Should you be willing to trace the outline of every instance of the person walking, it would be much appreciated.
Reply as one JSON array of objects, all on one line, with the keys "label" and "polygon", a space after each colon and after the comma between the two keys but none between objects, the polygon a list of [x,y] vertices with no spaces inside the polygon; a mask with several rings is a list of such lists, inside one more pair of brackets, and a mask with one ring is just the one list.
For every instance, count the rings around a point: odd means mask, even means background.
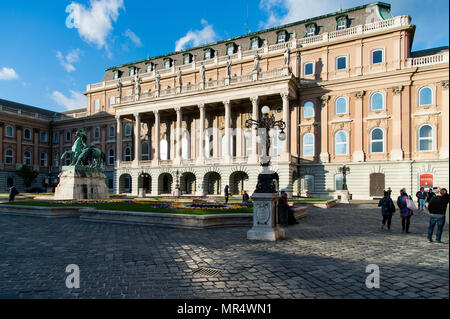
[{"label": "person walking", "polygon": [[419,212],[422,212],[424,207],[425,207],[426,200],[427,196],[426,192],[424,191],[424,187],[420,187],[420,189],[416,194],[416,195],[418,202]]},{"label": "person walking", "polygon": [[436,239],[436,243],[442,243],[441,238],[443,230],[445,223],[445,217],[447,206],[449,202],[449,196],[446,189],[442,188],[439,195],[432,198],[428,205],[428,209],[430,213],[430,218],[428,232],[428,238],[427,236],[429,242],[433,242],[432,237],[435,225],[437,224]]},{"label": "person walking", "polygon": [[428,189],[427,196],[427,200],[426,198],[427,206],[428,206],[430,201],[432,201],[430,200],[436,196],[436,195],[431,187]]},{"label": "person walking", "polygon": [[391,196],[392,190],[389,186],[387,190],[388,194],[388,197],[391,198]]},{"label": "person walking", "polygon": [[401,220],[402,226],[402,232],[409,233],[410,221],[411,217],[413,214],[412,210],[410,210],[407,206],[407,199],[409,198],[405,188],[400,189],[400,194],[397,199],[397,206],[399,207],[400,211]]},{"label": "person walking", "polygon": [[243,195],[242,196],[242,203],[244,204],[248,204],[249,200],[249,196],[247,192],[248,191],[244,191]]},{"label": "person walking", "polygon": [[15,201],[14,200],[16,195],[19,193],[14,185],[11,185],[10,189],[9,190],[9,202]]},{"label": "person walking", "polygon": [[387,229],[390,230],[392,216],[395,211],[395,206],[392,200],[389,196],[389,192],[388,191],[384,191],[384,196],[379,202],[377,207],[381,207],[382,219],[381,231],[382,230],[383,230],[387,221]]},{"label": "person walking", "polygon": [[225,198],[225,204],[229,203],[228,202],[229,196],[229,187],[230,186],[226,185],[224,190]]}]

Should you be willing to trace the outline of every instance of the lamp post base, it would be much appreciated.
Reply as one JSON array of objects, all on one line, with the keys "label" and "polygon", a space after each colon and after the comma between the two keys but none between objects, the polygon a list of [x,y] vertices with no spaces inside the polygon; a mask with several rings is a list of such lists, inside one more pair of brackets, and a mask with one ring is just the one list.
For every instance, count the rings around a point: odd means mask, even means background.
[{"label": "lamp post base", "polygon": [[277,203],[278,199],[277,193],[254,193],[252,197],[251,197],[254,203],[253,226],[247,233],[247,239],[252,240],[257,240],[274,241],[285,238],[285,230],[280,227],[277,223],[278,207]]}]

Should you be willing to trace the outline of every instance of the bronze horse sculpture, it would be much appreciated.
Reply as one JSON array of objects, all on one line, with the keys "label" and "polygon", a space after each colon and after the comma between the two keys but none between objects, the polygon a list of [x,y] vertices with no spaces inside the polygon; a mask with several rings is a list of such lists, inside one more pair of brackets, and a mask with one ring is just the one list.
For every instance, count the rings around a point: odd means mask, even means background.
[{"label": "bronze horse sculpture", "polygon": [[66,157],[64,156],[73,154],[73,160],[69,166],[84,166],[92,168],[101,168],[102,165],[106,163],[106,157],[104,153],[99,149],[93,146],[89,146],[87,143],[87,134],[79,129],[76,133],[77,138],[72,147],[72,150],[66,151],[61,157],[61,161]]}]

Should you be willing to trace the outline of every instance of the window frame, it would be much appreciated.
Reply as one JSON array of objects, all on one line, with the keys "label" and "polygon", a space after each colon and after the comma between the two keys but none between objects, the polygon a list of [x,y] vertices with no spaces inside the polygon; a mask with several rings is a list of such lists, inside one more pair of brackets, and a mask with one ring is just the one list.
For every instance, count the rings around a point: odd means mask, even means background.
[{"label": "window frame", "polygon": [[[48,154],[45,152],[41,152],[40,157],[40,159],[39,163],[41,167],[48,167]],[[43,162],[44,160],[44,164]]]},{"label": "window frame", "polygon": [[[29,128],[25,128],[23,131],[23,139],[26,140],[32,140],[33,138],[32,130]],[[31,133],[30,134],[29,138],[26,137],[26,133],[27,131]]]},{"label": "window frame", "polygon": [[[381,154],[385,153],[385,132],[383,128],[379,127],[375,127],[371,129],[369,137],[370,149],[370,153],[373,154]],[[373,132],[376,130],[381,130],[382,134],[382,139],[380,140],[374,140],[373,137]],[[373,149],[373,143],[378,143],[381,142],[382,144],[382,151],[380,152],[374,152]]]},{"label": "window frame", "polygon": [[[127,162],[132,161],[132,150],[130,146],[125,146],[123,150],[123,160]],[[127,150],[129,150],[129,154],[127,154]]]},{"label": "window frame", "polygon": [[[344,30],[348,28],[348,21],[347,17],[341,17],[337,19],[336,24],[336,29],[337,31],[341,30]],[[340,23],[341,23],[344,22],[344,27],[342,28],[340,28]]]},{"label": "window frame", "polygon": [[[132,127],[131,123],[126,123],[124,127],[124,135],[125,137],[129,137],[132,136]],[[127,129],[129,126],[129,132],[131,133],[127,134]]]},{"label": "window frame", "polygon": [[[112,125],[109,125],[108,132],[109,130],[109,138],[114,138],[116,135],[116,129],[114,124],[110,124]],[[113,128],[113,135],[111,135],[111,128]]]},{"label": "window frame", "polygon": [[[418,152],[434,152],[435,150],[435,131],[434,126],[428,123],[424,123],[426,124],[422,124],[418,129],[417,134],[418,146],[417,144],[418,150]],[[431,140],[431,149],[429,150],[421,150],[420,146],[420,142],[423,140]],[[420,132],[423,127],[426,127],[424,126],[429,126],[431,129],[431,137],[421,137]]]},{"label": "window frame", "polygon": [[[68,131],[65,131],[64,138],[65,142],[70,142],[72,138],[72,134],[71,134],[70,130],[66,130]],[[66,137],[70,136],[69,137],[69,138]]]},{"label": "window frame", "polygon": [[[384,48],[377,48],[379,49],[375,49],[371,50],[371,63],[372,65],[376,65],[384,63],[385,59],[384,54],[385,56],[385,52]],[[374,53],[380,51],[381,51],[381,61],[379,62],[374,63]]]},{"label": "window frame", "polygon": [[[349,105],[347,97],[341,96],[340,96],[336,98],[335,103],[335,109],[334,111],[335,115],[339,115],[348,114],[349,108],[348,103]],[[345,112],[342,112],[338,113],[337,110],[338,109],[337,106],[338,100],[339,100],[341,99],[345,100]]]},{"label": "window frame", "polygon": [[[317,25],[313,23],[311,24],[309,24],[305,26],[306,30],[306,34],[305,37],[312,37],[316,35],[317,31]],[[312,29],[312,33],[310,32]]]},{"label": "window frame", "polygon": [[[378,92],[373,92],[370,97],[370,111],[378,111],[385,110],[386,108],[386,100],[384,92],[380,91],[376,91]],[[380,94],[382,98],[382,104],[380,109],[374,109],[373,105],[373,97],[378,94]]]},{"label": "window frame", "polygon": [[40,134],[40,142],[47,143],[48,143],[48,132],[44,131],[41,131]]},{"label": "window frame", "polygon": [[[252,37],[250,40],[250,50],[256,50],[260,48],[260,38],[258,37]],[[254,47],[253,43],[256,43],[256,47]]]},{"label": "window frame", "polygon": [[60,139],[59,140],[60,135],[59,137],[60,133],[58,132],[54,132],[53,137],[53,142],[55,143],[59,143]]},{"label": "window frame", "polygon": [[[309,132],[307,133],[305,133],[302,137],[302,156],[305,157],[314,157],[315,155],[315,136],[313,133]],[[311,135],[312,137],[312,143],[310,144],[305,144],[305,138]],[[308,146],[312,147],[312,151],[311,154],[305,154],[305,150],[306,146]]]},{"label": "window frame", "polygon": [[[15,136],[15,131],[14,126],[10,125],[6,125],[8,126],[5,126],[5,137],[12,138],[16,137]],[[9,134],[8,136],[8,128],[10,128],[11,132],[10,136]]]},{"label": "window frame", "polygon": [[[303,103],[303,109],[302,114],[303,118],[314,118],[315,116],[315,105],[313,101],[309,100]],[[310,116],[305,115],[306,105],[307,103],[311,103],[312,105],[312,115]],[[310,107],[308,104],[308,108]]]},{"label": "window frame", "polygon": [[[422,87],[418,90],[418,106],[421,107],[431,106],[434,105],[434,91],[432,87],[427,85]],[[429,89],[431,93],[431,99],[430,104],[422,104],[421,101],[421,92],[425,89]]]},{"label": "window frame", "polygon": [[[277,32],[277,44],[286,43],[288,40],[287,31],[285,30],[281,30]],[[280,39],[280,37],[281,36],[284,38]],[[280,41],[281,40],[283,41]]]},{"label": "window frame", "polygon": [[[23,164],[27,166],[32,166],[33,164],[33,160],[32,151],[28,150],[24,150],[23,155]],[[26,153],[29,153],[29,155],[27,158]],[[25,160],[29,159],[29,163]]]},{"label": "window frame", "polygon": [[94,102],[94,111],[99,111],[100,109],[100,99],[95,99]]},{"label": "window frame", "polygon": [[[141,156],[140,160],[145,161],[151,160],[150,159],[150,143],[146,140],[145,140],[141,141],[140,149],[141,151],[140,158]],[[144,144],[148,145],[147,146],[147,152],[145,153],[143,152]],[[147,158],[144,158],[145,157]]]},{"label": "window frame", "polygon": [[[348,56],[346,55],[339,55],[341,56],[337,56],[335,60],[335,67],[336,71],[341,71],[348,70]],[[340,58],[345,58],[345,68],[339,68],[339,62],[338,62]]]},{"label": "window frame", "polygon": [[[108,165],[110,166],[114,166],[115,162],[115,148],[113,147],[108,150]],[[112,150],[112,154],[111,156],[111,152]],[[111,161],[112,158],[112,163]]]},{"label": "window frame", "polygon": [[[5,156],[4,154],[5,164],[8,165],[14,165],[15,161],[15,153],[14,149],[10,147],[5,149]],[[7,158],[10,158],[11,160],[11,162],[9,162],[8,163]],[[11,155],[8,155],[8,151],[11,151]]]},{"label": "window frame", "polygon": [[116,97],[114,96],[110,96],[109,99],[109,106],[111,107],[116,104]]},{"label": "window frame", "polygon": [[[334,155],[339,156],[348,156],[349,152],[349,137],[348,133],[344,130],[339,130],[335,132],[334,137]],[[337,142],[337,138],[336,140],[337,134],[341,132],[345,133],[345,138],[346,136],[345,142]],[[344,144],[345,144],[345,153],[337,153],[337,147],[338,143],[339,145]]]},{"label": "window frame", "polygon": [[94,140],[96,140],[100,139],[101,133],[100,127],[98,126],[94,128],[94,132],[93,136]]}]

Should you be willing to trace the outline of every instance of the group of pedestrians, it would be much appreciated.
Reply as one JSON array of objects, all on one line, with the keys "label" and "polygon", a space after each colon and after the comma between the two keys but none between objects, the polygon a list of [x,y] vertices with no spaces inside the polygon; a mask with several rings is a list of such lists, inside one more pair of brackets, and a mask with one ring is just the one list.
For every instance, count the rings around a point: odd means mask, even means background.
[{"label": "group of pedestrians", "polygon": [[[430,215],[430,219],[428,231],[428,241],[433,242],[432,237],[435,227],[437,224],[436,239],[436,243],[441,243],[441,238],[443,229],[445,222],[445,215],[450,196],[445,188],[439,189],[438,195],[435,194],[431,188],[427,193],[422,186],[416,195],[420,212],[424,211],[424,207],[428,209]],[[410,195],[408,195],[405,188],[402,188],[396,202],[401,219],[402,231],[404,233],[411,233],[409,232],[411,218],[417,209]],[[394,203],[391,197],[391,189],[389,188],[384,191],[384,197],[379,201],[378,206],[381,207],[382,219],[382,223],[381,227],[382,231],[387,225],[387,229],[390,230],[391,226],[392,217],[396,210]]]}]

